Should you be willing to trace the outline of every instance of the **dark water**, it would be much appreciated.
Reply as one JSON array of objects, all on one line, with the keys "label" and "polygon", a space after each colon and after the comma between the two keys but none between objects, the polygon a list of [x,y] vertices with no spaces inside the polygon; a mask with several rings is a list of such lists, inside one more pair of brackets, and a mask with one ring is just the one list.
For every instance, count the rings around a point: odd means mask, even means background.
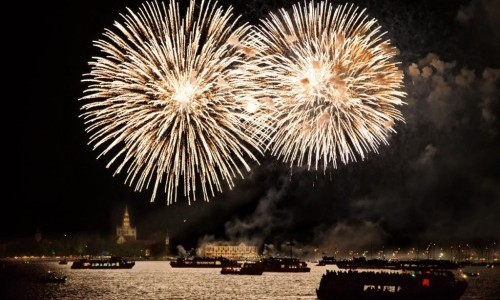
[{"label": "dark water", "polygon": [[[16,300],[61,299],[74,300],[103,299],[108,300],[145,299],[316,299],[315,289],[318,287],[321,277],[327,269],[336,270],[336,266],[316,266],[310,263],[311,273],[265,273],[259,276],[220,275],[220,269],[172,269],[166,261],[150,261],[146,262],[137,262],[133,269],[127,270],[70,270],[71,261],[68,265],[60,265],[56,262],[4,263],[0,263],[0,300]],[[500,300],[500,268],[492,269],[477,267],[463,269],[468,272],[480,272],[480,276],[469,278],[469,286],[461,300],[477,299],[486,300]],[[41,283],[37,282],[48,270],[55,271],[61,271],[70,277],[66,284],[48,283]]]}]

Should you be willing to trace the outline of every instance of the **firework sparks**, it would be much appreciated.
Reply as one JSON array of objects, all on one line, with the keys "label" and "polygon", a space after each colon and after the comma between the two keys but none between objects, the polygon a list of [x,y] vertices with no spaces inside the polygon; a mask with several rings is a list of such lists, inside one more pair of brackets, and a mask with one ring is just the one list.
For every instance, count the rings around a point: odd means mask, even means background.
[{"label": "firework sparks", "polygon": [[266,87],[258,97],[272,101],[275,130],[269,145],[272,154],[293,166],[307,165],[308,169],[327,168],[329,164],[336,168],[338,160],[345,164],[356,159],[358,155],[363,159],[369,151],[377,152],[381,143],[386,144],[389,134],[395,132],[393,126],[396,121],[404,121],[402,114],[395,106],[404,104],[401,99],[406,95],[402,90],[403,73],[398,68],[399,63],[394,61],[397,49],[384,39],[375,19],[369,19],[365,13],[352,5],[333,6],[327,2],[310,2],[303,5],[294,5],[292,14],[283,9],[277,14],[272,14],[254,29],[253,37],[246,46],[254,49],[253,62],[248,68],[253,68],[259,81]]},{"label": "firework sparks", "polygon": [[176,201],[180,187],[185,197],[196,200],[197,188],[201,187],[203,199],[208,201],[210,196],[214,196],[214,190],[221,192],[224,180],[232,189],[234,177],[242,175],[240,167],[250,170],[248,160],[257,161],[254,152],[262,153],[264,138],[251,128],[256,122],[245,107],[252,106],[249,95],[255,87],[250,76],[238,69],[250,51],[242,46],[249,31],[249,25],[235,26],[237,19],[232,19],[232,8],[225,10],[210,1],[203,1],[198,6],[191,0],[184,19],[180,14],[179,5],[172,0],[168,5],[157,2],[146,2],[136,14],[128,8],[128,15],[123,15],[123,23],[115,22],[116,32],[105,30],[105,39],[94,42],[103,55],[90,61],[91,70],[84,79],[89,85],[81,99],[87,102],[82,106],[86,129],[90,134],[90,143],[95,148],[102,148],[99,157],[107,154],[112,156],[107,167],[117,164],[115,174],[125,171],[127,175],[125,181],[139,191],[153,187],[151,202],[163,184],[168,203]]}]

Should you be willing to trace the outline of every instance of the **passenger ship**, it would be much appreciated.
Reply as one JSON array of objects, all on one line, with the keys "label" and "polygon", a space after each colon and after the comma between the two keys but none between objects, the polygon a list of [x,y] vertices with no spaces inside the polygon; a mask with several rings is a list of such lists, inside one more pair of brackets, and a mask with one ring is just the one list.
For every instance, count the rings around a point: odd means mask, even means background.
[{"label": "passenger ship", "polygon": [[264,272],[291,272],[295,273],[302,272],[310,272],[311,268],[307,266],[307,263],[296,258],[280,257],[269,257],[267,258],[261,259],[258,263],[262,265],[264,269]]},{"label": "passenger ship", "polygon": [[131,269],[135,265],[135,261],[131,261],[121,257],[112,257],[108,258],[86,258],[75,260],[72,264],[71,269]]},{"label": "passenger ship", "polygon": [[458,300],[464,293],[467,287],[467,281],[457,277],[450,270],[415,269],[410,271],[394,272],[372,271],[360,272],[355,270],[343,271],[328,271],[321,279],[319,287],[316,291],[318,299],[325,300],[397,300],[401,299],[410,300]]},{"label": "passenger ship", "polygon": [[175,260],[170,262],[171,267],[176,268],[221,268],[225,266],[231,266],[231,265],[235,266],[239,265],[237,261],[222,257],[215,257],[217,258],[209,257],[200,257],[197,256],[193,257],[180,257]]}]

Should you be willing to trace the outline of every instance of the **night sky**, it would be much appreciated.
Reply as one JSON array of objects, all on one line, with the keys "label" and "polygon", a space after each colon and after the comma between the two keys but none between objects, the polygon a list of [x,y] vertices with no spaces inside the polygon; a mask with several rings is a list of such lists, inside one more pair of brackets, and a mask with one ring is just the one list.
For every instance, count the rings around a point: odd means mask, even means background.
[{"label": "night sky", "polygon": [[[5,240],[34,235],[38,228],[44,235],[58,236],[67,233],[88,233],[113,234],[125,204],[129,207],[133,225],[137,226],[140,239],[155,233],[169,233],[175,243],[193,247],[199,240],[252,241],[261,244],[278,244],[290,239],[305,245],[359,247],[371,244],[401,245],[405,246],[435,241],[444,243],[462,241],[487,243],[500,238],[500,4],[497,0],[350,1],[367,9],[367,14],[377,19],[391,40],[399,49],[405,77],[406,105],[401,108],[407,123],[396,124],[397,134],[389,138],[390,146],[380,146],[380,154],[369,154],[367,159],[329,170],[326,174],[293,169],[269,156],[261,157],[261,164],[253,167],[244,180],[236,180],[235,188],[216,195],[210,202],[197,201],[189,205],[182,197],[169,207],[160,193],[152,204],[150,191],[136,192],[124,184],[125,174],[113,176],[114,169],[106,169],[107,158],[96,160],[98,153],[88,146],[78,99],[82,96],[85,85],[81,83],[82,75],[90,70],[88,61],[100,52],[91,45],[129,8],[136,11],[142,1],[79,1],[51,2],[26,3],[13,12],[16,22],[4,26],[9,32],[3,42],[10,55],[4,57],[4,76],[10,78],[4,86],[4,146],[7,169],[0,226],[0,239]],[[296,2],[273,0],[226,1],[218,2],[227,7],[230,3],[243,20],[255,24],[269,12],[282,7],[289,7]]]}]

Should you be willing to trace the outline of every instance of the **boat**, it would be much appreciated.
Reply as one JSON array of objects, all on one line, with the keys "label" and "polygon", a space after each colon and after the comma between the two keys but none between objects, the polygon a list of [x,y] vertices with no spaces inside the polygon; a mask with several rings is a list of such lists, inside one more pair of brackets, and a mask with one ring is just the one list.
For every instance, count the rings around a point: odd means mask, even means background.
[{"label": "boat", "polygon": [[347,260],[340,260],[335,263],[339,269],[355,269],[359,268],[366,269],[378,269],[395,267],[399,266],[393,262],[383,259],[368,259],[368,260],[364,257],[357,257]]},{"label": "boat", "polygon": [[470,266],[479,267],[494,268],[500,266],[500,262],[497,262],[499,261],[489,263],[484,261],[478,262],[467,260],[465,261],[459,261],[458,264],[462,268]]},{"label": "boat", "polygon": [[135,261],[133,261],[120,257],[112,257],[108,258],[86,258],[75,260],[72,264],[71,269],[131,269],[135,265]]},{"label": "boat", "polygon": [[317,298],[323,300],[333,299],[338,300],[394,300],[398,299],[413,300],[458,300],[464,293],[467,287],[467,281],[457,277],[449,270],[442,270],[423,269],[419,270],[395,272],[365,271],[361,272],[356,270],[342,271],[328,271],[322,277],[318,289],[316,289]]},{"label": "boat", "polygon": [[64,274],[57,272],[52,271],[48,271],[46,275],[41,278],[40,281],[42,283],[66,283],[68,280],[68,276]]},{"label": "boat", "polygon": [[462,276],[463,274],[464,278],[471,277],[479,277],[480,273],[478,272],[462,272]]},{"label": "boat", "polygon": [[257,262],[246,262],[239,265],[230,265],[222,267],[221,272],[221,274],[226,275],[262,275],[264,271],[263,265]]},{"label": "boat", "polygon": [[398,267],[405,270],[410,270],[431,269],[438,269],[455,270],[459,269],[460,266],[456,263],[449,260],[421,259],[423,260],[408,260],[394,261],[393,263],[398,269]]},{"label": "boat", "polygon": [[267,258],[262,258],[259,262],[263,267],[265,272],[310,272],[311,268],[307,266],[307,263],[296,258],[274,257],[269,257]]},{"label": "boat", "polygon": [[334,265],[338,264],[337,263],[337,260],[332,256],[323,256],[321,260],[317,263],[317,266]]},{"label": "boat", "polygon": [[340,260],[335,262],[335,263],[339,269],[395,269],[393,270],[402,269],[420,269],[424,268],[443,269],[458,269],[459,265],[451,261],[447,260],[421,259],[423,260],[396,260],[374,259],[368,259],[368,260],[364,257],[358,257],[351,260]]},{"label": "boat", "polygon": [[171,267],[176,268],[221,268],[225,266],[237,266],[238,262],[237,261],[222,257],[201,257],[195,256],[193,257],[179,257],[174,261],[170,262]]}]

